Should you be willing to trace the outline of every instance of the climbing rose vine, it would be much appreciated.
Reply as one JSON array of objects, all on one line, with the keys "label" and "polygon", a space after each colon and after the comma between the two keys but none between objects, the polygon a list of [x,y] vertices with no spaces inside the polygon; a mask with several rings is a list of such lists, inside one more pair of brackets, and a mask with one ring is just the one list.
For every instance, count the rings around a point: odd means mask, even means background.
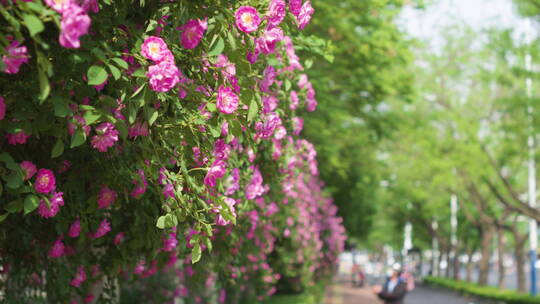
[{"label": "climbing rose vine", "polygon": [[[0,204],[0,300],[10,303],[98,303],[130,302],[161,303],[182,299],[183,303],[253,303],[264,300],[286,284],[301,289],[331,274],[344,242],[344,229],[333,202],[324,194],[324,185],[319,181],[315,147],[301,138],[303,115],[317,109],[315,90],[306,75],[295,45],[323,54],[316,37],[305,38],[301,32],[316,15],[310,1],[292,0],[215,1],[51,0],[0,0],[0,51]],[[144,299],[144,290],[152,288],[151,297]]]}]

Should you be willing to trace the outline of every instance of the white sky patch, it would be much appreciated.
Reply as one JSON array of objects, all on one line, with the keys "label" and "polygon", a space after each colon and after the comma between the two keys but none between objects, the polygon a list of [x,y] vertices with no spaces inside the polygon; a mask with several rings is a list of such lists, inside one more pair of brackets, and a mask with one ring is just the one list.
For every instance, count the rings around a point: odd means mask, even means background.
[{"label": "white sky patch", "polygon": [[[450,25],[462,23],[468,25],[477,31],[486,28],[491,27],[512,28],[516,30],[516,35],[522,36],[524,28],[524,19],[517,14],[514,6],[511,0],[439,0],[427,6],[425,10],[414,9],[410,7],[406,7],[403,11],[397,23],[408,32],[411,36],[425,41],[432,47],[436,47],[442,43],[439,37],[440,30]],[[536,26],[535,31],[539,31]]]}]

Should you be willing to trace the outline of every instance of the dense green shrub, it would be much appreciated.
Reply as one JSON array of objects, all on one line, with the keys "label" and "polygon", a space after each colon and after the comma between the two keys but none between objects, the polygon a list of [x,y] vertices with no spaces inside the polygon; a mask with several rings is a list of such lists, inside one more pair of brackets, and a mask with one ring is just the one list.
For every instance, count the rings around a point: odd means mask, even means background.
[{"label": "dense green shrub", "polygon": [[41,299],[52,303],[81,302],[118,302],[121,289],[138,288],[133,295],[143,301],[156,282],[148,278],[160,273],[173,290],[163,288],[161,296],[168,299],[182,298],[186,303],[234,302],[253,303],[274,294],[279,278],[299,278],[303,287],[330,273],[344,240],[344,230],[332,201],[328,199],[319,180],[314,146],[301,138],[302,120],[299,115],[316,109],[315,90],[307,78],[295,48],[324,53],[317,38],[305,39],[300,32],[309,22],[313,11],[309,1],[255,0],[250,1],[48,0],[1,0],[0,5],[0,88],[0,262],[3,266],[0,296],[17,303],[34,303]]},{"label": "dense green shrub", "polygon": [[456,281],[451,279],[436,277],[424,277],[424,282],[428,284],[449,288],[459,292],[487,299],[501,301],[508,304],[527,304],[540,303],[540,297],[534,297],[529,295],[506,289],[501,289],[489,286],[481,286],[474,283],[463,281]]}]

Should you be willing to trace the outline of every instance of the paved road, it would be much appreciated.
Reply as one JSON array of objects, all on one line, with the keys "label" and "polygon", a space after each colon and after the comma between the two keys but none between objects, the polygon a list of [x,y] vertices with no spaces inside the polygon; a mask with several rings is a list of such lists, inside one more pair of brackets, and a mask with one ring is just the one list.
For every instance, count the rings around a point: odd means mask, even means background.
[{"label": "paved road", "polygon": [[430,304],[434,303],[441,304],[488,304],[488,302],[479,302],[478,300],[467,298],[455,293],[440,289],[436,289],[429,287],[417,285],[415,289],[407,295],[405,300],[405,304]]},{"label": "paved road", "polygon": [[[324,304],[382,304],[371,291],[371,287],[367,286],[363,288],[354,288],[344,276],[340,276],[327,292],[327,298]],[[425,286],[417,285],[415,289],[406,296],[405,300],[405,304],[491,304],[488,302],[480,302],[474,299],[467,298],[458,294],[442,289],[434,288]]]}]

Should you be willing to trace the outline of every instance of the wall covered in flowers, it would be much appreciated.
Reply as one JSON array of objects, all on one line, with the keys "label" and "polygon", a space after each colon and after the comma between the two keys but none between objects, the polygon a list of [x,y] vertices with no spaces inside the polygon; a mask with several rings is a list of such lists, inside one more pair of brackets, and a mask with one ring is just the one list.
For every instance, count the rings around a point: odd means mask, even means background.
[{"label": "wall covered in flowers", "polygon": [[[300,290],[331,274],[345,237],[342,223],[318,176],[315,147],[301,137],[303,124],[301,116],[317,109],[316,95],[298,55],[318,46],[301,36],[315,12],[308,0],[195,1],[101,0],[1,0],[0,5],[0,251],[0,298],[15,303],[116,303],[137,295],[139,300],[151,293],[145,304],[178,301],[182,303],[255,303],[272,295],[284,284]],[[161,278],[160,288],[152,288],[152,278]]]}]

